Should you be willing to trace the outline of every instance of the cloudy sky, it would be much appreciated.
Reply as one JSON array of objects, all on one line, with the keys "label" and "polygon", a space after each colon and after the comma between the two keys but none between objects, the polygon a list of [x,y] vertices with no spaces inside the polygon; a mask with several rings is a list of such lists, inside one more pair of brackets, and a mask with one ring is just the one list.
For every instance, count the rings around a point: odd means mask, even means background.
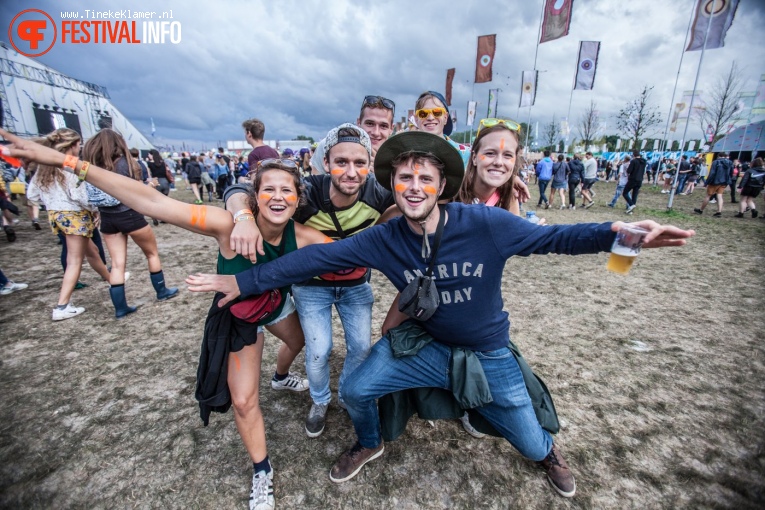
[{"label": "cloudy sky", "polygon": [[[489,88],[500,88],[498,114],[527,121],[528,108],[518,111],[521,71],[532,69],[543,0],[464,0],[455,3],[435,0],[329,1],[298,0],[168,1],[161,3],[142,0],[40,0],[33,6],[46,11],[60,24],[62,11],[79,11],[83,16],[85,9],[173,10],[173,20],[181,22],[182,38],[180,44],[148,45],[57,44],[38,60],[65,74],[107,87],[114,104],[144,133],[150,133],[150,117],[155,121],[157,138],[168,143],[203,142],[210,146],[220,141],[242,139],[241,121],[254,116],[266,122],[268,139],[291,139],[300,134],[321,138],[331,126],[356,119],[363,95],[382,95],[396,101],[398,121],[424,89],[444,90],[446,69],[456,67],[452,108],[458,109],[459,130],[464,130],[467,101],[478,100],[478,117],[485,116]],[[541,70],[532,123],[566,115],[580,40],[602,40],[594,91],[574,91],[571,118],[574,123],[592,99],[607,122],[607,132],[616,132],[615,114],[647,84],[655,86],[652,101],[666,119],[689,21],[698,0],[575,0],[569,36],[539,45],[537,69]],[[754,91],[765,68],[765,1],[742,0],[724,48],[706,51],[698,88],[707,89],[737,61],[747,90]],[[497,33],[493,83],[473,85],[477,36]],[[692,90],[701,52],[687,52],[682,61],[676,102],[684,90]],[[0,33],[5,40],[10,20],[30,3],[4,0],[0,6]]]}]

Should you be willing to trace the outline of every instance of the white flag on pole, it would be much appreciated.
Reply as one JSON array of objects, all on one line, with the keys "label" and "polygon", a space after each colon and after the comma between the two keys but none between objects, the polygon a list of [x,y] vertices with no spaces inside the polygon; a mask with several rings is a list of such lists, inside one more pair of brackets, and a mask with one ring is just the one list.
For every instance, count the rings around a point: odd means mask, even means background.
[{"label": "white flag on pole", "polygon": [[621,139],[617,139],[616,147],[616,151],[619,151],[621,147]]},{"label": "white flag on pole", "polygon": [[578,59],[575,83],[574,90],[592,90],[594,83],[598,57],[600,46],[600,42],[596,41],[580,41],[580,45]]},{"label": "white flag on pole", "polygon": [[646,145],[647,141],[646,139],[643,139],[641,143],[641,147],[640,148],[641,151],[644,150]]},{"label": "white flag on pole", "polygon": [[467,119],[466,121],[467,125],[472,126],[475,118],[476,109],[476,105],[477,105],[476,101],[468,101],[468,108]]},{"label": "white flag on pole", "polygon": [[655,141],[654,139],[653,150],[653,151],[657,151],[658,149],[659,144],[659,140],[657,138]]},{"label": "white flag on pole", "polygon": [[695,140],[691,140],[688,145],[688,151],[693,151],[695,148],[696,141]]},{"label": "white flag on pole", "polygon": [[519,107],[534,106],[538,76],[538,71],[534,70],[535,71],[523,71],[522,75],[521,92]]}]

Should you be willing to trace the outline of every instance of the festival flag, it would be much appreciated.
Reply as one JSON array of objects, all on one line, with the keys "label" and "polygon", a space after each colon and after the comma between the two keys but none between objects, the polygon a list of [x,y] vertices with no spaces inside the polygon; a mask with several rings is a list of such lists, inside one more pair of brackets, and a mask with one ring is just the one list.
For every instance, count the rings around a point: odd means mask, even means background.
[{"label": "festival flag", "polygon": [[539,136],[539,129],[538,131],[539,126],[539,122],[537,121],[535,125],[535,138],[538,138]]},{"label": "festival flag", "polygon": [[616,148],[615,146],[616,151],[619,151],[621,147],[621,139],[617,139]]},{"label": "festival flag", "polygon": [[474,83],[483,83],[492,81],[492,67],[496,46],[496,34],[478,36],[478,42],[476,62]]},{"label": "festival flag", "polygon": [[519,107],[534,106],[537,85],[538,71],[534,70],[535,71],[523,71],[522,74],[521,93]]},{"label": "festival flag", "polygon": [[415,118],[415,110],[410,108],[407,112],[407,118],[409,123],[415,126],[417,125]]},{"label": "festival flag", "polygon": [[450,106],[452,103],[452,91],[453,81],[455,73],[455,68],[447,69],[446,83],[445,92],[446,106]]},{"label": "festival flag", "polygon": [[653,151],[657,151],[659,146],[659,142],[660,142],[657,138],[655,141],[654,139],[653,150]]},{"label": "festival flag", "polygon": [[644,150],[647,143],[647,139],[643,139],[641,143],[640,151]]},{"label": "festival flag", "polygon": [[567,138],[570,132],[567,118],[564,117],[560,122],[560,128],[561,134],[565,136]]},{"label": "festival flag", "polygon": [[634,143],[634,139],[630,139],[629,141],[629,145],[628,150],[632,150]]},{"label": "festival flag", "polygon": [[755,99],[753,100],[753,104],[751,112],[752,115],[760,115],[765,114],[765,74],[761,75],[761,80],[758,86]]},{"label": "festival flag", "polygon": [[676,103],[671,122],[670,127],[670,132],[675,132],[677,129],[677,124],[681,110],[685,108],[685,105],[682,103]]},{"label": "festival flag", "polygon": [[489,98],[487,112],[487,118],[493,118],[497,116],[498,97],[499,89],[489,89]]},{"label": "festival flag", "polygon": [[540,40],[540,44],[546,42],[554,40],[568,35],[572,8],[573,0],[545,0],[544,13]]},{"label": "festival flag", "polygon": [[590,90],[593,88],[595,77],[600,44],[598,41],[580,41],[580,45],[579,52],[574,90]]},{"label": "festival flag", "polygon": [[155,125],[153,119],[154,118],[150,118],[151,122],[151,136],[153,137],[155,134],[156,130]]},{"label": "festival flag", "polygon": [[687,151],[693,151],[695,148],[696,141],[695,140],[691,140],[688,145]]},{"label": "festival flag", "polygon": [[457,122],[457,113],[456,109],[452,109],[451,111],[450,109],[450,116],[452,121],[453,127],[453,128],[456,132]]},{"label": "festival flag", "polygon": [[476,110],[477,102],[475,101],[468,101],[467,124],[467,125],[472,126],[474,122]]},{"label": "festival flag", "polygon": [[696,51],[704,48],[709,49],[724,47],[724,38],[733,21],[738,5],[740,0],[698,0],[697,8],[692,30],[692,34],[686,51]]}]

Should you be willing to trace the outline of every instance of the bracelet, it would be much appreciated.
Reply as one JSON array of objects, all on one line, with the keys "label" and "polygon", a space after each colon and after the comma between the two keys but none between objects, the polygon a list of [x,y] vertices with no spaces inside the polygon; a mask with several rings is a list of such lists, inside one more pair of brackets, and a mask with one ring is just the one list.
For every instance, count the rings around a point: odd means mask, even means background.
[{"label": "bracelet", "polygon": [[250,220],[254,221],[255,219],[254,215],[248,214],[241,214],[234,219],[234,223],[237,223],[243,221],[250,221]]},{"label": "bracelet", "polygon": [[76,166],[79,160],[79,158],[73,155],[66,155],[64,160],[63,167],[71,168],[73,172],[76,170]]},{"label": "bracelet", "polygon": [[241,209],[234,214],[234,222],[236,222],[239,217],[243,215],[247,215],[252,216],[254,217],[253,212],[249,209]]},{"label": "bracelet", "polygon": [[89,162],[83,160],[82,164],[78,177],[78,181],[75,187],[79,187],[85,180],[90,164]]}]

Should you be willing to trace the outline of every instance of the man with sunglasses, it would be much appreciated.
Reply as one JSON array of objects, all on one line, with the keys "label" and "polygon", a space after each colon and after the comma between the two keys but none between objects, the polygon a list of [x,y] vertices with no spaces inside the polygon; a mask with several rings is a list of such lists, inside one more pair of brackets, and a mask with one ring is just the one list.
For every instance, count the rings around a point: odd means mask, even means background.
[{"label": "man with sunglasses", "polygon": [[[451,375],[458,367],[451,365],[455,349],[473,353],[492,396],[473,408],[522,454],[541,465],[554,489],[564,497],[572,497],[576,490],[575,479],[549,433],[538,422],[518,364],[509,347],[509,320],[504,308],[499,283],[509,257],[551,253],[576,255],[609,251],[618,230],[624,223],[536,226],[499,208],[451,203],[438,208],[437,200],[457,194],[465,171],[459,154],[444,138],[421,132],[409,132],[391,137],[377,152],[377,175],[386,188],[393,190],[394,199],[404,216],[343,241],[306,247],[235,276],[195,275],[186,280],[191,291],[217,291],[225,294],[222,305],[241,295],[255,295],[310,276],[355,265],[371,266],[381,271],[400,292],[433,270],[429,287],[440,297],[440,304],[424,298],[428,318],[418,323],[432,339],[422,339],[417,352],[393,352],[392,334],[379,339],[364,362],[346,380],[342,390],[358,439],[355,445],[338,459],[330,472],[330,479],[338,484],[356,476],[366,463],[383,455],[384,448],[376,399],[390,393],[416,388],[456,389]],[[644,247],[681,246],[695,233],[645,220],[634,224],[649,231]],[[416,303],[412,317],[418,317],[420,303]],[[411,349],[415,342],[409,342],[404,348]]]},{"label": "man with sunglasses", "polygon": [[[343,381],[366,357],[371,347],[371,324],[373,296],[369,280],[369,271],[344,268],[334,280],[312,278],[292,287],[293,293],[306,340],[306,370],[313,403],[305,423],[305,430],[309,437],[318,437],[324,430],[328,406],[331,400],[329,362],[332,349],[332,305],[337,311],[344,328],[347,354],[338,386],[342,386]],[[374,149],[368,134],[357,125],[343,124],[330,131],[324,141],[325,151],[324,164],[329,173],[305,178],[307,204],[299,209],[294,217],[296,221],[317,229],[333,239],[350,237],[374,225],[385,210],[393,204],[391,193],[380,185],[369,170]],[[232,248],[244,256],[255,257],[254,242],[234,244],[234,233],[242,238],[253,239],[261,237],[253,220],[236,223],[232,236]],[[226,208],[233,213],[246,208],[246,187],[235,185],[226,190]],[[378,123],[389,117],[388,107],[380,100],[385,117],[377,117],[378,103],[367,104],[366,98],[360,116],[362,120],[373,119],[372,131],[385,133]]]}]

